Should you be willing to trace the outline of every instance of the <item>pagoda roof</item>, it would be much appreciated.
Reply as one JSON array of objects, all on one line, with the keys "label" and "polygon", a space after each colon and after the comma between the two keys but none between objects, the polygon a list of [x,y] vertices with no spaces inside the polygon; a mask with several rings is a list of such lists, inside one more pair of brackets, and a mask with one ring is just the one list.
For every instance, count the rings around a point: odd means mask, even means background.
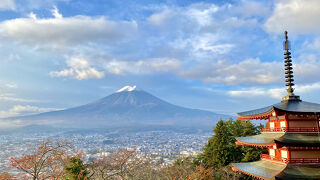
[{"label": "pagoda roof", "polygon": [[308,134],[303,133],[303,134],[290,133],[286,133],[286,134],[274,140],[275,143],[283,145],[292,146],[298,145],[304,147],[320,147],[320,134],[316,133]]},{"label": "pagoda roof", "polygon": [[271,146],[276,143],[279,144],[287,146],[311,147],[320,147],[320,134],[316,133],[309,133],[311,134],[305,133],[300,133],[302,134],[296,133],[285,133],[283,134],[261,134],[253,136],[241,137],[236,138],[237,140],[237,144],[240,145],[262,146]]},{"label": "pagoda roof", "polygon": [[275,143],[274,140],[274,139],[279,138],[285,134],[260,134],[258,135],[243,137],[237,137],[236,139],[238,144],[250,145],[257,146],[271,146]]},{"label": "pagoda roof", "polygon": [[301,165],[283,164],[273,163],[275,162],[265,160],[261,160],[259,161],[247,163],[231,163],[234,168],[234,169],[242,172],[249,175],[253,176],[257,178],[270,180],[273,179],[288,179],[292,180],[297,179],[320,179],[320,165]]},{"label": "pagoda roof", "polygon": [[294,165],[288,164],[286,168],[280,173],[276,176],[278,180],[279,179],[288,179],[292,180],[299,179],[310,179],[319,180],[320,178],[320,165]]},{"label": "pagoda roof", "polygon": [[260,160],[260,161],[251,162],[247,163],[232,163],[232,167],[233,166],[235,170],[240,171],[243,173],[253,176],[260,179],[264,179],[271,180],[275,179],[275,175],[276,176],[280,173],[286,168],[286,164],[278,164],[271,161],[264,160]]},{"label": "pagoda roof", "polygon": [[270,113],[274,110],[284,111],[289,112],[301,113],[305,113],[320,114],[320,104],[312,103],[304,101],[298,100],[287,100],[289,101],[284,101],[273,105],[262,108],[249,111],[242,112],[238,113],[238,115],[243,117],[258,116]]}]

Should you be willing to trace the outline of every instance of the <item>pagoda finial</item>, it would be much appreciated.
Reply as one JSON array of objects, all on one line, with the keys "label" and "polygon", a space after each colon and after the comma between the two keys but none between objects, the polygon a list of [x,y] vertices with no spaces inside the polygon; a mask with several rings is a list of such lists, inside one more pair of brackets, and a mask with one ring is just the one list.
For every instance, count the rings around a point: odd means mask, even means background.
[{"label": "pagoda finial", "polygon": [[284,51],[285,58],[284,56],[285,68],[285,72],[286,84],[284,85],[288,86],[287,91],[288,92],[287,96],[283,97],[282,99],[283,101],[290,100],[300,100],[299,96],[295,96],[293,92],[294,92],[294,87],[293,89],[294,84],[293,81],[294,81],[293,77],[292,65],[291,54],[289,51],[290,47],[290,43],[288,39],[288,32],[286,31],[284,32],[285,36],[284,47],[285,53]]}]

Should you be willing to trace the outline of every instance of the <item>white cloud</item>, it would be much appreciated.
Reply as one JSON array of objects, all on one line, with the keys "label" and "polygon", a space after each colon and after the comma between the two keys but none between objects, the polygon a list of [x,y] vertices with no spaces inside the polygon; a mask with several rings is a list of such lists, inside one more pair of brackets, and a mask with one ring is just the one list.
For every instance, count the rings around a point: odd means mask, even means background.
[{"label": "white cloud", "polygon": [[[5,120],[1,119],[2,118],[6,118],[10,117],[27,115],[36,114],[51,111],[55,110],[59,110],[60,109],[52,108],[43,108],[35,106],[25,105],[26,106],[20,105],[16,105],[11,108],[5,111],[0,111],[0,128],[1,129],[15,128],[23,126],[34,123],[36,123],[32,121],[26,122],[24,122],[20,120]],[[46,123],[42,121],[41,124]]]},{"label": "white cloud", "polygon": [[37,19],[37,15],[32,12],[30,13],[29,13],[28,17],[29,15],[29,18],[36,20]]},{"label": "white cloud", "polygon": [[223,42],[224,35],[217,33],[202,33],[198,35],[191,36],[188,38],[180,38],[170,42],[170,45],[174,48],[178,49],[187,50],[193,58],[194,61],[202,61],[205,59],[210,59],[217,57],[221,57],[221,55],[225,55],[229,53],[235,46],[234,44],[228,43]]},{"label": "white cloud", "polygon": [[197,56],[205,56],[219,55],[228,53],[234,46],[233,44],[226,44],[218,43],[216,42],[218,38],[217,39],[216,35],[210,34],[205,34],[191,40],[191,43],[193,47],[194,54]]},{"label": "white cloud", "polygon": [[[320,51],[320,36],[318,36],[316,37],[310,41],[306,41],[301,45],[303,49],[301,50],[304,51],[310,51],[310,50],[316,53],[319,53]],[[313,58],[312,56],[313,61],[315,59],[317,59],[317,56],[316,56],[312,54]],[[309,61],[310,59],[310,55],[307,56],[309,56],[308,59]],[[305,57],[305,54],[304,55]]]},{"label": "white cloud", "polygon": [[319,59],[316,55],[312,54],[302,54],[297,61],[293,61],[293,71],[296,78],[300,78],[307,82],[318,81],[320,80],[320,70],[319,72],[320,64],[320,60],[316,60]]},{"label": "white cloud", "polygon": [[[161,35],[159,32],[160,37],[154,37],[164,44],[166,44],[176,50],[185,51],[184,55],[195,61],[199,61],[211,59],[217,57],[221,58],[221,56],[226,57],[233,48],[237,48],[237,43],[240,39],[234,32],[243,27],[247,28],[250,27],[255,27],[259,24],[257,20],[251,17],[249,18],[245,17],[245,18],[240,17],[234,13],[234,7],[230,4],[219,6],[212,3],[196,3],[188,6],[180,7],[164,7],[159,13],[159,11],[149,16],[148,20],[152,25],[156,26],[156,33],[160,28]],[[152,41],[153,44],[158,43],[159,45],[159,42]]]},{"label": "white cloud", "polygon": [[317,82],[317,83],[302,85],[296,85],[295,92],[298,94],[305,94],[315,91],[319,91],[320,89],[320,82]]},{"label": "white cloud", "polygon": [[213,19],[212,15],[218,11],[219,9],[219,7],[213,4],[199,3],[197,4],[195,4],[189,7],[188,8],[186,12],[185,13],[184,11],[185,15],[190,16],[188,17],[197,21],[199,25],[204,26],[210,25],[212,23]]},{"label": "white cloud", "polygon": [[15,10],[16,7],[15,2],[14,0],[1,0],[0,3],[0,11],[3,10]]},{"label": "white cloud", "polygon": [[5,87],[12,89],[14,89],[18,88],[18,85],[17,84],[12,82],[13,83],[7,83],[6,82]]},{"label": "white cloud", "polygon": [[320,33],[320,20],[319,22],[320,13],[319,9],[320,5],[320,0],[281,0],[280,1],[276,1],[275,8],[273,13],[266,22],[265,25],[267,31],[272,32],[281,33],[285,30],[298,34],[316,33]]},{"label": "white cloud", "polygon": [[[175,71],[178,76],[188,79],[196,79],[201,80],[205,82],[222,83],[233,84],[252,84],[250,85],[259,84],[284,84],[284,66],[283,62],[279,61],[270,61],[264,62],[257,58],[252,58],[237,62],[232,62],[228,60],[220,60],[212,62],[208,61],[202,62],[196,66],[192,66],[188,69],[184,69],[180,68],[179,71]],[[294,78],[296,82],[303,83],[314,83],[320,81],[320,60],[318,60],[317,56],[312,54],[303,54],[297,58],[293,60],[293,66]]]},{"label": "white cloud", "polygon": [[[12,119],[5,119],[8,118],[13,117],[30,115],[53,111],[62,110],[58,108],[49,108],[41,107],[30,105],[21,105],[17,104],[6,110],[1,110],[0,113],[0,129],[15,128],[16,128],[28,125],[38,124],[45,125],[43,124],[53,125],[57,123],[59,121],[49,121],[37,120],[25,121],[17,119],[18,118]],[[61,121],[58,123],[62,123]]]},{"label": "white cloud", "polygon": [[[162,26],[170,24],[178,28],[181,23],[185,25],[189,23],[193,24],[197,24],[197,26],[192,28],[198,28],[198,26],[207,26],[211,24],[212,24],[213,19],[213,15],[221,8],[211,3],[197,3],[191,5],[184,8],[172,7],[165,7],[159,12],[157,12],[153,14],[147,18],[147,21],[153,25],[158,26]],[[172,24],[171,21],[175,21]]]},{"label": "white cloud", "polygon": [[59,13],[57,8],[55,7],[52,11],[54,18],[38,18],[33,13],[26,18],[20,18],[4,21],[0,23],[0,36],[1,36],[10,40],[17,41],[26,44],[35,46],[39,45],[64,49],[68,45],[72,45],[87,44],[92,42],[96,43],[101,42],[105,43],[110,42],[114,42],[114,40],[126,40],[131,37],[133,37],[137,29],[137,23],[134,21],[118,21],[118,22],[109,20],[105,17],[100,17],[78,16],[64,17]]},{"label": "white cloud", "polygon": [[188,79],[199,79],[205,82],[227,83],[230,84],[269,84],[279,82],[281,77],[281,63],[277,62],[262,62],[257,58],[255,59],[249,59],[242,61],[238,63],[233,63],[229,61],[223,60],[218,61],[214,62],[207,62],[200,65],[183,71],[179,73],[179,75]]},{"label": "white cloud", "polygon": [[56,71],[50,72],[50,75],[56,77],[68,77],[80,80],[89,79],[100,79],[104,77],[104,72],[98,70],[90,66],[89,62],[85,59],[79,58],[71,58],[71,59],[67,61],[68,68],[69,66],[70,68],[69,69],[65,69],[60,71]]},{"label": "white cloud", "polygon": [[17,83],[13,82],[1,82],[2,85],[0,85],[0,102],[19,102],[23,103],[28,102],[37,102],[37,100],[22,98],[15,96],[17,95],[12,92],[19,90],[18,87],[19,87]]},{"label": "white cloud", "polygon": [[[9,130],[7,129],[12,129],[24,126],[26,124],[24,123],[20,120],[0,120],[0,129]],[[1,114],[1,110],[0,112]]]},{"label": "white cloud", "polygon": [[[160,11],[153,14],[147,18],[148,22],[156,26],[174,26],[169,30],[176,31],[182,33],[194,33],[207,32],[215,34],[220,31],[225,32],[233,28],[237,28],[243,26],[250,27],[248,26],[257,25],[256,19],[252,17],[243,16],[241,17],[233,12],[238,11],[238,15],[242,11],[249,16],[253,16],[261,13],[266,14],[265,9],[254,9],[257,7],[263,6],[262,4],[253,2],[251,3],[245,3],[240,6],[234,6],[229,4],[218,6],[212,3],[196,3],[189,6],[183,7],[165,7]],[[251,7],[250,12],[246,8]],[[240,7],[242,8],[240,11]]]},{"label": "white cloud", "polygon": [[[281,88],[272,88],[268,89],[264,88],[255,88],[236,90],[232,90],[227,92],[228,95],[234,97],[238,97],[255,98],[259,96],[271,97],[275,99],[280,99],[287,94],[286,89],[284,86]],[[315,83],[302,85],[296,85],[295,88],[295,94],[300,95],[307,94],[311,92],[319,91],[320,89],[320,82]]]},{"label": "white cloud", "polygon": [[138,71],[132,64],[132,63],[124,61],[118,60],[112,60],[104,64],[104,67],[109,73],[119,75],[123,75],[129,72],[133,73],[137,73]]},{"label": "white cloud", "polygon": [[55,18],[60,19],[62,19],[63,15],[62,17],[62,14],[59,13],[59,11],[55,5],[54,8],[52,10],[52,14]]},{"label": "white cloud", "polygon": [[138,61],[135,65],[137,66],[135,67],[141,68],[141,71],[146,71],[150,72],[154,71],[159,72],[172,72],[176,70],[181,67],[181,63],[179,60],[171,58],[151,58],[153,59],[142,60]]},{"label": "white cloud", "polygon": [[240,97],[255,98],[258,96],[264,96],[271,97],[275,99],[281,99],[285,94],[285,88],[275,88],[271,89],[257,88],[249,88],[251,89],[236,90],[228,91],[227,94],[234,97]]},{"label": "white cloud", "polygon": [[175,15],[174,11],[167,9],[163,10],[163,11],[159,13],[155,13],[153,14],[149,17],[148,17],[147,21],[152,24],[156,26],[160,26],[167,22],[167,21],[175,16]]},{"label": "white cloud", "polygon": [[177,71],[181,66],[181,62],[177,59],[163,57],[165,58],[156,58],[144,59],[137,61],[129,61],[113,60],[105,63],[104,67],[108,73],[119,75],[130,74],[146,74],[156,72],[172,72],[170,73]]},{"label": "white cloud", "polygon": [[37,102],[37,100],[28,99],[16,97],[15,98],[14,94],[8,93],[4,93],[0,94],[0,101],[8,102],[6,101],[15,102]]},{"label": "white cloud", "polygon": [[16,105],[6,111],[0,111],[0,118],[3,118],[15,116],[27,115],[41,113],[55,110],[59,110],[55,108],[43,108],[35,106],[25,105]]}]

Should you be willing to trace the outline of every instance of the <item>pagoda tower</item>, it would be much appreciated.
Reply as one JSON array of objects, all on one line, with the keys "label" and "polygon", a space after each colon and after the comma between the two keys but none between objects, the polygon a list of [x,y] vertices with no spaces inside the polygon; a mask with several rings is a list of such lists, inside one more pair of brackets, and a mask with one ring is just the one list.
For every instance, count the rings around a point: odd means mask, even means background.
[{"label": "pagoda tower", "polygon": [[267,120],[266,127],[261,129],[261,134],[247,137],[238,137],[236,144],[249,146],[264,147],[268,149],[268,154],[261,154],[261,158],[259,161],[247,163],[232,163],[233,170],[238,171],[256,178],[268,180],[271,179],[320,179],[320,133],[319,128],[320,108],[320,104],[313,103],[302,101],[299,96],[294,94],[293,72],[289,41],[285,31],[284,51],[285,74],[287,90],[287,95],[283,97],[281,102],[267,107],[239,113],[238,120]]}]

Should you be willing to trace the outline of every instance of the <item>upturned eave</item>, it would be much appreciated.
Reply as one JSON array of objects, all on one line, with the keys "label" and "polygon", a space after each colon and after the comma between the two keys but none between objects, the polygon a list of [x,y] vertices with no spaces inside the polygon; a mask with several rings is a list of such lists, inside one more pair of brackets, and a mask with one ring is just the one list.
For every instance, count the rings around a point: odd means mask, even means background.
[{"label": "upturned eave", "polygon": [[275,139],[279,138],[285,134],[260,134],[258,135],[243,137],[237,137],[236,140],[237,140],[236,144],[239,145],[245,145],[259,147],[269,147],[274,145],[275,143]]}]

